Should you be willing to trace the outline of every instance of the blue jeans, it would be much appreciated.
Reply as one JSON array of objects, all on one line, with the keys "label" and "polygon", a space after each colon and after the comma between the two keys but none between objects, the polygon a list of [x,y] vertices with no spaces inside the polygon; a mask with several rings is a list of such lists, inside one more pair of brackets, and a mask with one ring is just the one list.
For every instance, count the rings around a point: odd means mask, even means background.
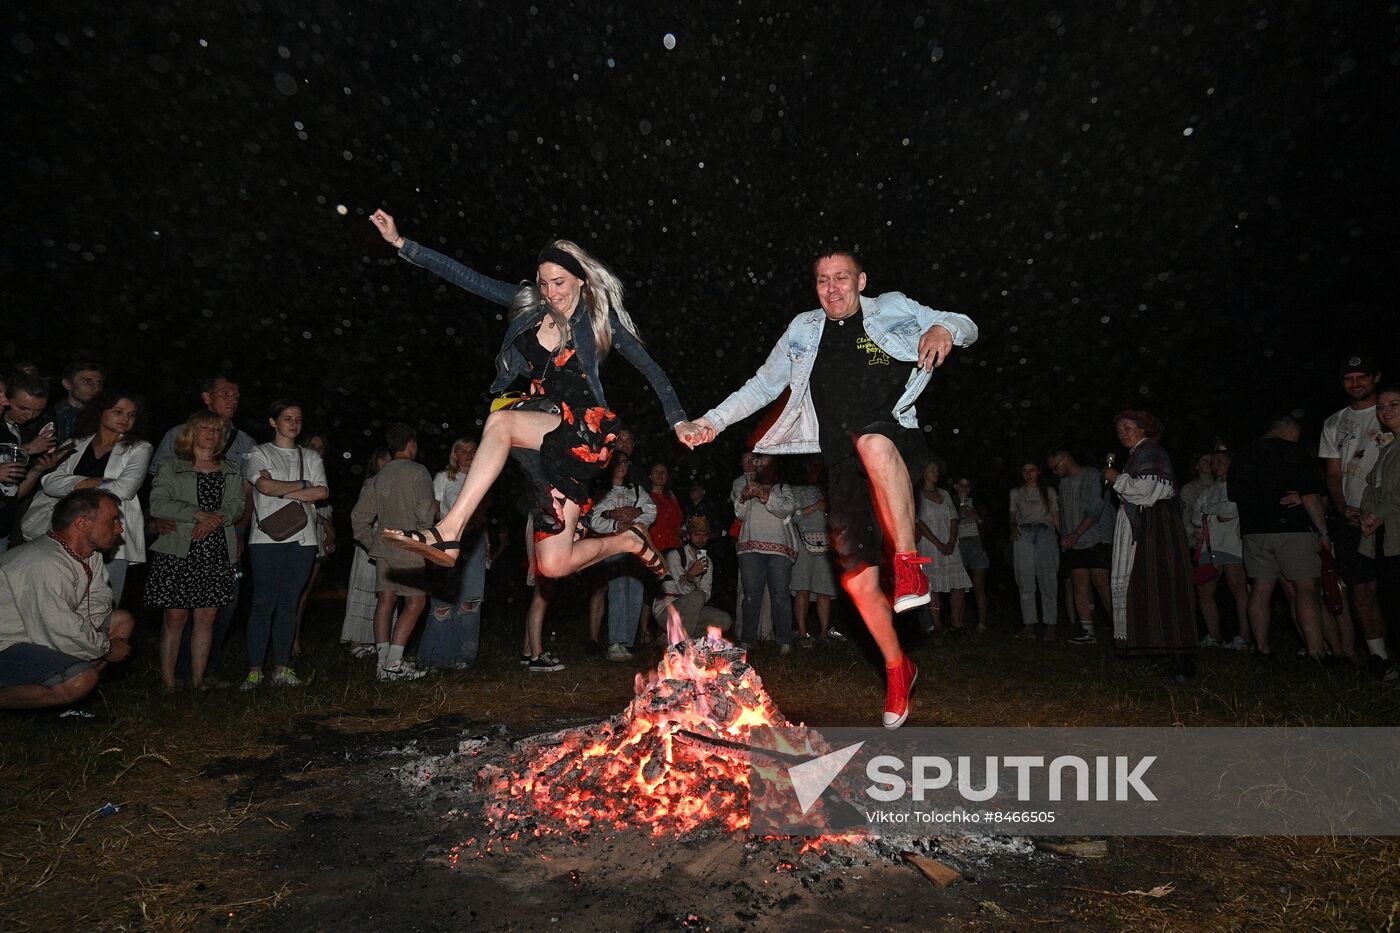
[{"label": "blue jeans", "polygon": [[1036,591],[1039,587],[1042,614],[1040,621],[1048,625],[1058,625],[1058,574],[1060,554],[1058,533],[1048,525],[1020,525],[1020,533],[1013,546],[1015,576],[1019,591],[1023,625],[1037,624],[1036,605]]},{"label": "blue jeans", "polygon": [[608,576],[607,593],[608,643],[630,646],[634,643],[639,625],[645,587],[639,575],[641,571],[641,564],[631,554],[618,554],[599,563]]},{"label": "blue jeans", "polygon": [[768,589],[775,636],[780,645],[793,641],[793,623],[790,587],[793,562],[782,555],[749,552],[740,554],[738,558],[743,583],[742,622],[741,640],[751,643],[757,640],[764,587]]},{"label": "blue jeans", "polygon": [[454,569],[443,572],[455,577],[455,597],[450,601],[437,595],[431,597],[429,610],[426,616],[417,656],[418,665],[425,668],[463,666],[473,663],[478,653],[480,634],[480,605],[483,598],[486,566],[486,536],[478,532],[474,537],[464,540],[461,559]]},{"label": "blue jeans", "polygon": [[[250,544],[247,550],[253,574],[252,602],[247,634],[248,662],[250,667],[263,667],[265,659],[271,667],[287,666],[294,637],[298,602],[311,574],[317,551],[315,546],[303,546],[298,542]],[[271,651],[268,655],[269,638],[271,642]]]}]

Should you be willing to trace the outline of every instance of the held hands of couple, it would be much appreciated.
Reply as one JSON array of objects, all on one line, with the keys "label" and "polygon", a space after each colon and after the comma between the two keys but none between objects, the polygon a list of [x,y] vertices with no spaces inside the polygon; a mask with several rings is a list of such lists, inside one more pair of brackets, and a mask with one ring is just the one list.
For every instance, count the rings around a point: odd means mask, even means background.
[{"label": "held hands of couple", "polygon": [[682,421],[675,426],[675,434],[680,443],[691,449],[713,441],[718,432],[711,422],[702,417],[693,421]]}]

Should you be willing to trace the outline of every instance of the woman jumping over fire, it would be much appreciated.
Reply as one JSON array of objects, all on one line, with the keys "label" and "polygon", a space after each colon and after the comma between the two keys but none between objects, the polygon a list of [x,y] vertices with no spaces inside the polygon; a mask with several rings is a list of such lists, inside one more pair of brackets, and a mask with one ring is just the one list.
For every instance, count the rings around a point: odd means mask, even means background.
[{"label": "woman jumping over fire", "polygon": [[665,416],[684,443],[689,428],[685,413],[667,376],[643,346],[622,301],[622,285],[607,266],[567,239],[551,241],[539,255],[535,281],[517,286],[491,278],[400,235],[392,216],[379,209],[370,218],[384,240],[398,248],[401,257],[472,293],[510,309],[505,337],[496,360],[497,376],[490,391],[501,392],[519,381],[528,382],[528,393],[489,414],[478,450],[453,506],[434,528],[384,531],[385,538],[440,565],[451,566],[460,554],[460,533],[513,452],[530,479],[536,495],[535,526],[537,573],[560,578],[618,553],[635,553],[656,576],[665,575],[664,561],[643,527],[630,526],[611,536],[579,539],[579,518],[590,509],[589,485],[610,460],[619,422],[608,407],[598,373],[601,360],[614,347],[645,376],[661,400]]}]

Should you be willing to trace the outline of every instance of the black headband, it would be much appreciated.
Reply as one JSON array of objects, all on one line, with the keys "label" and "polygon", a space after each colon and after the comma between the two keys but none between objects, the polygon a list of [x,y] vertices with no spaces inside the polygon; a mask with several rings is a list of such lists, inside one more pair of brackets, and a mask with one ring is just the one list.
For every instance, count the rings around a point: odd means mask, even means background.
[{"label": "black headband", "polygon": [[556,246],[550,245],[543,249],[539,255],[537,265],[541,265],[547,262],[559,265],[581,280],[587,281],[587,274],[575,256]]}]

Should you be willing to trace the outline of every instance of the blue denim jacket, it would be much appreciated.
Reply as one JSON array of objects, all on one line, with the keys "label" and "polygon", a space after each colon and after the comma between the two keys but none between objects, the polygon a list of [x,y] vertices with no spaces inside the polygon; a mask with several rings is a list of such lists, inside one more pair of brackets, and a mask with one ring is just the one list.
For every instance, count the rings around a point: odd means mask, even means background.
[{"label": "blue denim jacket", "polygon": [[[507,306],[522,286],[491,278],[455,260],[406,238],[398,254],[410,263],[422,267],[457,286],[499,305]],[[637,338],[622,326],[616,315],[610,315],[612,347],[623,355],[647,380],[660,399],[667,422],[673,427],[688,418],[668,377]],[[497,376],[489,391],[498,392],[510,386],[527,368],[526,360],[515,345],[516,338],[523,332],[538,326],[545,310],[541,307],[510,320],[501,349],[496,359]],[[572,329],[574,348],[599,404],[607,406],[599,374],[599,360],[593,331],[590,326],[577,326]],[[587,308],[581,304],[575,312],[574,321],[587,321]]]},{"label": "blue denim jacket", "polygon": [[[777,398],[786,389],[792,389],[785,408],[754,449],[760,453],[785,454],[820,452],[818,418],[812,401],[809,382],[827,318],[824,311],[817,309],[796,316],[756,374],[704,417],[720,432]],[[976,341],[979,332],[973,321],[965,315],[931,309],[895,291],[873,298],[860,296],[866,334],[893,359],[916,363],[920,338],[932,326],[941,325],[950,331],[955,346],[966,347]],[[932,373],[915,367],[911,372],[905,390],[890,414],[904,427],[918,428],[915,401],[928,385]]]}]

